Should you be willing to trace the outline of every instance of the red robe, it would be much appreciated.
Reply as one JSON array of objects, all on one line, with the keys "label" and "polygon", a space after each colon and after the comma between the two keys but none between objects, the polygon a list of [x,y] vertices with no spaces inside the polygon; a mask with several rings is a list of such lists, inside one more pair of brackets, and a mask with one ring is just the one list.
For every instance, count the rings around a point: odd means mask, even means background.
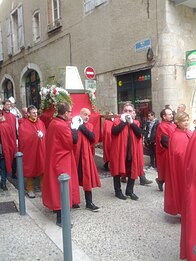
[{"label": "red robe", "polygon": [[12,135],[13,141],[14,139],[16,144],[16,116],[11,113],[12,112],[7,113],[6,111],[3,111],[3,114],[7,123],[10,125],[12,131]]},{"label": "red robe", "polygon": [[[35,122],[30,121],[29,119],[25,119],[19,126],[19,131],[18,129],[19,137],[19,149],[23,154],[23,163],[24,177],[31,178],[43,175],[44,171],[45,153],[45,134],[46,132],[45,127],[43,122],[39,119]],[[38,136],[37,130],[38,131],[42,131],[43,135],[44,136],[40,139]]]},{"label": "red robe", "polygon": [[[139,176],[143,176],[144,174],[144,159],[143,144],[143,137],[141,136],[142,137],[137,139],[138,142],[138,146],[136,146],[136,149],[138,149],[137,155],[138,165],[139,172],[138,173]],[[140,122],[137,120],[133,120],[133,121],[140,129]]]},{"label": "red robe", "polygon": [[156,135],[156,158],[158,174],[158,179],[161,181],[165,181],[165,176],[168,171],[169,166],[168,149],[169,148],[164,148],[161,143],[161,139],[162,135],[164,135],[168,137],[170,137],[173,132],[175,131],[176,125],[173,123],[165,121],[162,121],[157,128]]},{"label": "red robe", "polygon": [[102,138],[103,146],[103,158],[104,162],[109,162],[110,160],[110,151],[112,138],[111,129],[113,125],[113,121],[111,120],[109,120],[105,119],[103,126],[103,134]]},{"label": "red robe", "polygon": [[16,151],[16,143],[14,139],[13,138],[12,130],[9,124],[5,121],[1,121],[0,124],[0,136],[1,140],[2,148],[3,153],[6,167],[6,171],[7,173],[11,173],[12,171],[12,164]]},{"label": "red robe", "polygon": [[69,184],[70,198],[70,205],[72,208],[72,204],[80,204],[80,198],[78,181],[76,164],[73,152],[73,146],[72,132],[70,126],[70,121],[66,121],[62,119],[58,118],[54,118],[51,122],[47,130],[46,139],[46,154],[45,169],[42,190],[42,197],[43,203],[46,207],[50,209],[57,210],[61,209],[60,188],[60,183],[58,179],[59,175],[64,173],[70,176]]},{"label": "red robe", "polygon": [[[125,166],[127,150],[128,133],[129,129],[128,125],[126,125],[123,130],[118,134],[120,135],[112,135],[112,139],[110,155],[110,171],[112,176],[118,176],[116,175],[126,176],[126,165]],[[130,127],[131,147],[131,153],[132,157],[131,170],[130,177],[133,179],[137,179],[140,172],[140,168],[138,164],[138,140],[134,133],[132,129]],[[120,124],[120,120],[121,119],[117,118],[114,121],[114,126]]]},{"label": "red robe", "polygon": [[170,138],[169,145],[168,154],[169,152],[169,171],[165,177],[165,184],[164,207],[164,211],[169,214],[174,215],[181,214],[182,204],[182,200],[184,197],[184,185],[185,179],[184,174],[185,176],[184,169],[184,160],[187,146],[189,141],[192,134],[193,133],[189,130],[183,131],[182,129],[176,128],[176,129]]},{"label": "red robe", "polygon": [[[96,165],[94,159],[92,149],[92,147],[88,138],[79,130],[78,131],[78,143],[75,145],[74,150],[74,154],[76,161],[77,166],[82,168],[82,180],[79,179],[79,185],[82,186],[84,191],[91,191],[93,187],[94,188],[97,187],[101,187],[100,179],[98,173]],[[89,131],[93,132],[93,126],[92,124],[88,122],[89,123],[84,123],[85,126]],[[79,166],[80,161],[81,159],[81,166]]]},{"label": "red robe", "polygon": [[184,166],[185,172],[184,199],[182,208],[181,227],[181,234],[180,255],[180,259],[186,259],[189,261],[196,261],[196,162],[195,158],[196,152],[196,130],[192,136],[187,147],[185,158],[185,162]]}]

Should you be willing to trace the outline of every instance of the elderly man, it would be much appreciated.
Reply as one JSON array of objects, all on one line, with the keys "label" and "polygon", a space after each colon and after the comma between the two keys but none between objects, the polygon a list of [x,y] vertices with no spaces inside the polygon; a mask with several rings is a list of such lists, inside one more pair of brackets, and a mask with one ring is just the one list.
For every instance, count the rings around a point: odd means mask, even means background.
[{"label": "elderly man", "polygon": [[176,126],[173,122],[173,117],[172,110],[170,109],[163,109],[160,114],[160,116],[162,120],[160,124],[158,125],[156,133],[156,159],[158,175],[158,178],[156,178],[156,181],[158,185],[159,190],[163,192],[163,185],[165,181],[165,175],[167,174],[169,166],[169,156],[168,151],[169,141],[170,137],[175,130]]},{"label": "elderly man", "polygon": [[186,108],[186,105],[184,104],[179,104],[177,110],[177,112],[185,112]]},{"label": "elderly man", "polygon": [[141,173],[140,167],[142,167],[138,162],[138,158],[139,148],[138,141],[141,137],[143,131],[135,124],[133,120],[134,116],[134,108],[132,104],[126,103],[124,106],[122,115],[114,120],[114,124],[112,127],[112,142],[111,147],[110,168],[111,174],[113,177],[115,196],[120,199],[125,200],[127,199],[122,192],[121,188],[120,177],[128,177],[127,185],[125,193],[127,197],[128,196],[133,200],[137,200],[138,198],[133,190],[135,181]]},{"label": "elderly man", "polygon": [[40,176],[40,181],[42,184],[42,177],[44,172],[45,154],[45,134],[46,132],[44,123],[38,118],[37,112],[37,108],[31,104],[27,109],[28,115],[28,119],[24,120],[19,126],[19,148],[23,155],[23,159],[24,177],[26,177],[26,185],[27,195],[31,198],[35,198],[33,179]]},{"label": "elderly man", "polygon": [[85,193],[86,207],[88,209],[94,212],[98,211],[100,209],[93,203],[92,198],[92,188],[98,187],[102,186],[101,185],[97,169],[94,160],[92,146],[93,145],[95,140],[95,136],[93,130],[93,126],[89,121],[90,114],[90,110],[86,108],[82,108],[80,112],[80,116],[83,122],[79,127],[78,132],[78,142],[75,148],[75,150],[74,154],[76,159],[76,163],[78,168],[78,173],[79,185],[82,186]]}]

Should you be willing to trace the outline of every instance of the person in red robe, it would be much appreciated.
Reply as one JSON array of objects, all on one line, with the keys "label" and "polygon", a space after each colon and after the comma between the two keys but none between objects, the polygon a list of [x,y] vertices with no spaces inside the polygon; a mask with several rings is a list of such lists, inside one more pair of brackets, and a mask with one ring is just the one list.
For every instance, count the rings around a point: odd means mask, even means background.
[{"label": "person in red robe", "polygon": [[0,112],[0,160],[1,178],[1,182],[0,187],[5,191],[7,191],[8,190],[6,184],[7,177],[7,173],[9,173],[9,175],[12,171],[12,164],[16,151],[16,145],[15,140],[13,140],[12,134],[12,130],[9,124],[7,123],[3,114],[3,110],[1,107]]},{"label": "person in red robe", "polygon": [[184,185],[185,183],[184,162],[186,151],[187,146],[191,137],[192,133],[188,128],[189,122],[189,115],[185,112],[180,112],[175,115],[175,123],[177,127],[173,133],[170,138],[169,146],[168,150],[169,154],[169,171],[165,177],[165,183],[164,206],[164,211],[169,214],[174,215],[181,214],[182,206],[182,201],[184,197]]},{"label": "person in red robe", "polygon": [[196,152],[196,131],[194,131],[192,136],[187,146],[185,158],[184,168],[185,174],[184,191],[183,196],[184,197],[183,201],[181,219],[181,231],[180,252],[180,257],[183,261],[185,259],[188,261],[196,261],[196,162],[195,158]]},{"label": "person in red robe", "polygon": [[78,142],[75,146],[74,151],[74,155],[75,157],[78,170],[78,175],[79,185],[82,186],[85,193],[86,207],[88,209],[94,212],[98,211],[99,207],[94,204],[92,198],[92,188],[99,187],[101,186],[100,180],[95,162],[94,160],[93,153],[91,146],[94,144],[95,140],[95,136],[93,130],[93,126],[89,121],[90,113],[91,115],[90,110],[86,108],[82,108],[80,112],[80,116],[83,122],[79,127],[78,132]]},{"label": "person in red robe", "polygon": [[167,175],[169,166],[169,162],[168,151],[169,141],[170,137],[175,130],[176,126],[173,122],[173,114],[171,109],[163,109],[160,114],[160,116],[162,120],[158,127],[157,126],[156,137],[156,156],[157,164],[158,178],[156,178],[156,181],[158,185],[159,190],[163,192],[163,185],[165,181],[165,175]]},{"label": "person in red robe", "polygon": [[[114,119],[110,117],[106,117],[104,121],[103,128],[102,142],[103,144],[103,151],[104,169],[107,171],[109,171],[109,167],[108,165],[110,161],[110,157],[111,139],[112,139],[111,130],[113,125],[113,121]],[[106,115],[113,115],[113,113],[111,112],[107,112]]]},{"label": "person in red robe", "polygon": [[110,164],[110,171],[113,178],[115,194],[116,197],[123,200],[126,200],[126,198],[122,192],[121,188],[120,177],[128,177],[127,185],[125,194],[133,200],[137,200],[138,196],[133,192],[134,187],[135,179],[137,179],[140,172],[140,167],[142,167],[138,165],[138,139],[141,138],[142,131],[133,121],[132,117],[134,117],[133,113],[134,109],[133,105],[125,103],[123,110],[123,114],[120,117],[115,119],[112,128],[112,138]]},{"label": "person in red robe", "polygon": [[[153,183],[153,181],[147,179],[145,175],[144,168],[144,159],[143,142],[143,136],[141,136],[141,137],[137,139],[138,143],[138,146],[135,147],[138,148],[138,154],[137,152],[138,158],[138,163],[139,169],[139,173],[138,173],[140,181],[140,185],[148,185]],[[133,123],[135,123],[140,129],[140,121],[136,119],[136,113],[134,109],[133,114]]]},{"label": "person in red robe", "polygon": [[27,109],[28,115],[28,119],[24,119],[20,124],[18,133],[19,145],[19,149],[23,154],[23,164],[24,176],[26,179],[26,185],[27,195],[31,198],[35,198],[33,179],[40,176],[40,184],[42,187],[42,180],[44,171],[45,155],[45,136],[46,132],[44,124],[38,117],[37,110],[36,106],[30,105]]},{"label": "person in red robe", "polygon": [[[12,131],[12,137],[13,141],[12,143],[14,144],[14,148],[16,148],[17,139],[16,120],[16,116],[12,113],[11,112],[11,102],[7,99],[6,99],[2,102],[3,106],[3,111],[6,122],[9,124]],[[12,178],[17,179],[16,172],[16,158],[14,157],[12,164]]]},{"label": "person in red robe", "polygon": [[58,113],[57,117],[53,118],[47,130],[46,137],[46,152],[45,167],[43,184],[42,189],[42,198],[44,206],[57,212],[57,217],[56,224],[61,227],[61,210],[60,187],[60,183],[58,179],[59,175],[65,173],[70,176],[69,184],[70,198],[70,206],[76,205],[80,203],[80,196],[76,164],[73,151],[73,147],[76,142],[77,144],[77,131],[76,129],[80,126],[77,126],[72,130],[70,126],[70,122],[71,110],[70,106],[66,103],[60,103],[58,106]]}]

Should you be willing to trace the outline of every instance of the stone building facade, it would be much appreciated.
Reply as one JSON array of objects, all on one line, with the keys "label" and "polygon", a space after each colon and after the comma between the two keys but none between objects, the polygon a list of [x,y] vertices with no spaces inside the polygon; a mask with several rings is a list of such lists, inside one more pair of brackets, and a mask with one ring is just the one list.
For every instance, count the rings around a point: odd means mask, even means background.
[{"label": "stone building facade", "polygon": [[135,105],[139,114],[145,118],[148,111],[152,109],[158,114],[165,104],[172,104],[175,110],[179,103],[185,103],[191,118],[196,118],[195,80],[186,80],[185,74],[186,70],[185,64],[186,52],[196,49],[196,5],[186,5],[186,1],[178,6],[174,0],[89,0],[77,1],[77,6],[74,0],[44,0],[40,1],[14,0],[10,1],[0,0],[0,93],[1,99],[11,96],[16,97],[18,108],[33,103],[39,107],[40,100],[39,93],[40,87],[54,80],[64,85],[65,66],[77,66],[83,83],[85,84],[84,68],[91,65],[96,71],[96,88],[97,105],[101,112],[111,111],[119,112],[124,101],[129,100]]}]

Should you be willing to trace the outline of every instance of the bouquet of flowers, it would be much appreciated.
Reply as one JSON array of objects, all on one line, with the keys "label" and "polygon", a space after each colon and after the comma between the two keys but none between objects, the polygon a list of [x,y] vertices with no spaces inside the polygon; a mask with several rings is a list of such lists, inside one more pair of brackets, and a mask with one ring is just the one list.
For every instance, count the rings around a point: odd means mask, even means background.
[{"label": "bouquet of flowers", "polygon": [[72,102],[70,94],[64,89],[55,85],[47,85],[46,87],[42,87],[40,92],[41,100],[41,110],[43,111],[51,109],[49,108],[54,108],[55,113],[56,111],[56,106],[61,102],[66,102],[70,105],[72,105]]}]

